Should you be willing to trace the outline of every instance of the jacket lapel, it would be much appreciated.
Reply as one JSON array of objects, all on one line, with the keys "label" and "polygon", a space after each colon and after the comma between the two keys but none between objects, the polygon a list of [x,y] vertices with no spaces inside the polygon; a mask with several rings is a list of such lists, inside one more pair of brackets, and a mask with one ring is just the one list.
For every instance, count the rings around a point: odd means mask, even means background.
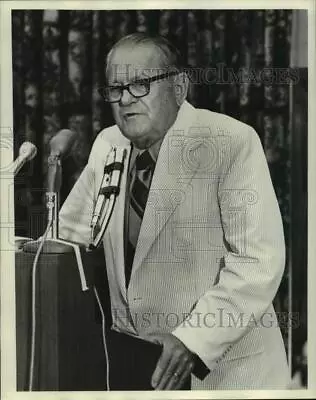
[{"label": "jacket lapel", "polygon": [[165,136],[160,149],[152,182],[138,239],[132,270],[132,275],[138,269],[149,252],[151,248],[170,218],[181,203],[185,194],[186,186],[189,185],[196,171],[187,167],[183,162],[183,156],[190,156],[187,154],[183,154],[183,148],[190,126],[194,125],[194,107],[185,101],[179,112],[178,116],[174,124],[169,130]]}]

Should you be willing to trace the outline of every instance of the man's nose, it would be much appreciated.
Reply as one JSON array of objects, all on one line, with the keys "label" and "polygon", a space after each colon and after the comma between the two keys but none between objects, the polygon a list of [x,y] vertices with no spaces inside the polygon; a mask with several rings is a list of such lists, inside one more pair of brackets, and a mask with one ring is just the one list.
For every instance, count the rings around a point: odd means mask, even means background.
[{"label": "man's nose", "polygon": [[127,105],[136,101],[137,99],[132,95],[131,95],[127,89],[126,87],[124,90],[123,88],[122,96],[120,101],[121,105]]}]

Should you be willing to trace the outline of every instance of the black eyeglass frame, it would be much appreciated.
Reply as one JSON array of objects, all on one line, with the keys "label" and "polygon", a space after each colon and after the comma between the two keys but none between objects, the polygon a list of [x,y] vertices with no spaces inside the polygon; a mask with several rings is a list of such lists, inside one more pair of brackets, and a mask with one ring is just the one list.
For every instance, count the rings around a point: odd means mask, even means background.
[{"label": "black eyeglass frame", "polygon": [[[109,103],[115,103],[119,102],[122,98],[124,90],[127,90],[133,97],[137,98],[141,98],[147,96],[150,92],[150,84],[155,81],[164,79],[168,77],[174,76],[181,73],[179,72],[181,71],[171,71],[166,73],[147,78],[141,79],[136,80],[125,85],[109,86],[104,86],[100,88],[97,89],[99,93],[104,100],[105,101]],[[118,100],[112,101],[108,100],[107,96],[106,95],[105,90],[111,88],[120,89],[121,92]],[[146,93],[142,95],[138,96],[135,96],[132,92],[131,94],[130,85],[134,85],[135,84],[143,84],[146,88]]]}]

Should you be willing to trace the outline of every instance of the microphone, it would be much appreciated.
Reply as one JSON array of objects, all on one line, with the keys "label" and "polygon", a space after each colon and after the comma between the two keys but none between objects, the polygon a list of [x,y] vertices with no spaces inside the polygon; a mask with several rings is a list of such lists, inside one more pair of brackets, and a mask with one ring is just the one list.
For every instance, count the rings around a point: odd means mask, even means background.
[{"label": "microphone", "polygon": [[122,174],[124,169],[124,163],[127,152],[125,148],[118,148],[112,147],[107,157],[104,168],[104,175],[99,190],[92,216],[90,227],[91,231],[89,248],[87,249],[92,250],[98,247],[110,220],[114,207],[116,199],[119,194]]},{"label": "microphone", "polygon": [[19,155],[15,161],[14,162],[13,171],[14,169],[14,176],[16,176],[26,162],[30,161],[36,156],[37,152],[37,148],[33,143],[26,141],[20,146],[19,151]]},{"label": "microphone", "polygon": [[[37,147],[32,143],[27,141],[23,143],[22,144],[19,149],[19,155],[15,161],[14,162],[13,171],[14,169],[14,175],[15,177],[24,165],[26,163],[31,160],[36,156],[37,152]],[[15,236],[15,251],[22,251],[22,248],[25,243],[32,240],[32,238],[26,237],[21,237]]]},{"label": "microphone", "polygon": [[[50,153],[48,157],[47,185],[46,200],[46,207],[48,210],[48,229],[44,236],[45,236],[45,244],[42,250],[45,253],[61,253],[73,251],[72,245],[69,245],[69,242],[63,241],[58,238],[59,200],[59,193],[62,182],[62,169],[61,160],[69,155],[71,149],[77,136],[76,133],[68,129],[61,129],[49,142]],[[23,251],[35,253],[41,244],[41,240],[27,243],[23,246]]]},{"label": "microphone", "polygon": [[50,154],[48,158],[47,188],[46,196],[47,200],[46,204],[49,211],[48,220],[54,221],[50,233],[50,237],[54,239],[58,239],[58,222],[59,200],[59,192],[61,188],[62,180],[62,170],[61,159],[67,156],[76,138],[76,133],[68,129],[62,129],[51,139],[49,144],[50,150]]},{"label": "microphone", "polygon": [[50,148],[50,155],[55,154],[59,156],[60,157],[66,157],[68,154],[76,138],[76,133],[68,129],[62,129],[51,139],[49,144]]},{"label": "microphone", "polygon": [[62,129],[51,139],[49,144],[50,150],[50,154],[48,158],[47,190],[49,192],[59,192],[61,185],[62,176],[61,163],[61,159],[67,157],[74,142],[76,138],[76,133],[68,129]]}]

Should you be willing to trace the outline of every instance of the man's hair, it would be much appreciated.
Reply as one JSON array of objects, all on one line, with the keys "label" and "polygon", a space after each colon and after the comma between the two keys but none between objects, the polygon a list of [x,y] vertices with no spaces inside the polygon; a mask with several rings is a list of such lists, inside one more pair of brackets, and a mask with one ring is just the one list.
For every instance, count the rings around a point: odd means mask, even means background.
[{"label": "man's hair", "polygon": [[117,42],[114,45],[110,51],[107,56],[106,62],[107,66],[110,60],[111,56],[115,50],[124,45],[131,45],[131,47],[136,45],[147,44],[155,45],[160,52],[162,56],[162,66],[171,69],[175,69],[180,71],[184,68],[184,64],[183,59],[177,47],[173,45],[170,41],[163,37],[158,35],[153,35],[145,33],[141,33],[133,33],[123,37]]}]

